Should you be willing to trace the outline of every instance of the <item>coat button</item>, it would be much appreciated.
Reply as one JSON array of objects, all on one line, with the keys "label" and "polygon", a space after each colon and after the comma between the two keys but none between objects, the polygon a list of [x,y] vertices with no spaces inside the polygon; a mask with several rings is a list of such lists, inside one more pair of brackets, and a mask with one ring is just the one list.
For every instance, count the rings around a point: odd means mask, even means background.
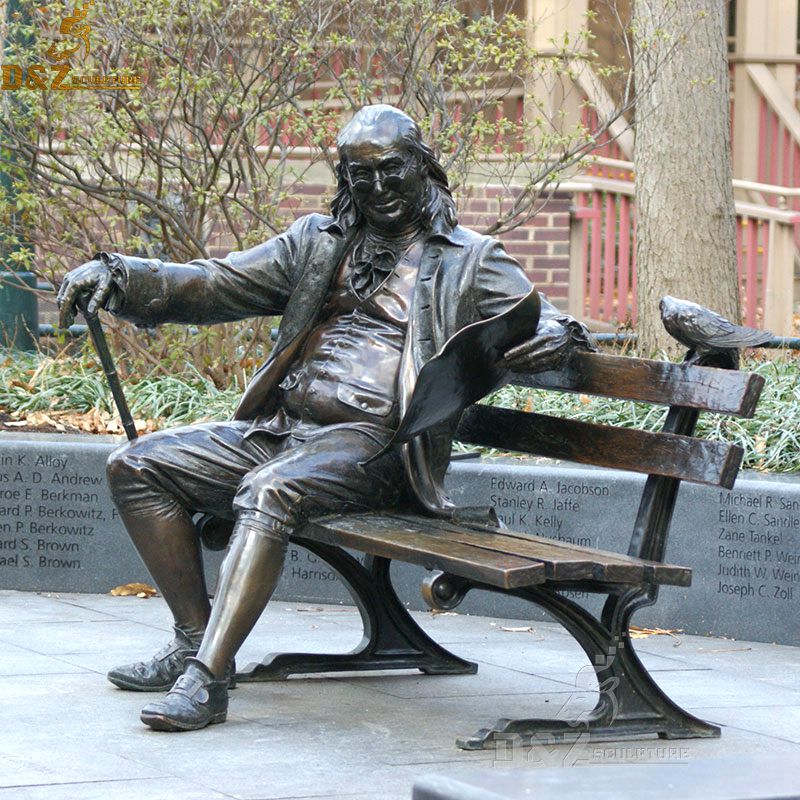
[{"label": "coat button", "polygon": [[360,405],[362,409],[366,409],[368,408],[368,404],[366,402],[362,402]]}]

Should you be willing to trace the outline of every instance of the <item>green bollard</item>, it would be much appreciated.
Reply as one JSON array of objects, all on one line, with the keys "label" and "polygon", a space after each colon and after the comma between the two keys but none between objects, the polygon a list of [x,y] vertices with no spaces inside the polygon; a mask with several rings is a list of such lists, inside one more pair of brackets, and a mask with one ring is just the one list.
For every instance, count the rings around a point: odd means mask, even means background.
[{"label": "green bollard", "polygon": [[36,292],[37,279],[33,272],[25,271],[15,272],[3,271],[0,275],[0,346],[20,350],[31,351],[36,349],[38,333],[38,300]]}]

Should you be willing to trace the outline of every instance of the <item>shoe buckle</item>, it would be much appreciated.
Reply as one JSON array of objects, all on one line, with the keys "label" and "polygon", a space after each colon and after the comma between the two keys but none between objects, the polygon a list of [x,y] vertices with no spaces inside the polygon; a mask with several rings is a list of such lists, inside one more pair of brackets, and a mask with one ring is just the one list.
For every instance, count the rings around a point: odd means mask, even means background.
[{"label": "shoe buckle", "polygon": [[178,678],[171,692],[183,695],[189,698],[195,698],[201,703],[207,702],[209,698],[208,692],[201,680],[193,676],[184,674]]},{"label": "shoe buckle", "polygon": [[163,648],[154,656],[154,660],[160,662],[167,661],[172,656],[180,652],[180,651],[186,647],[176,640],[173,640]]}]

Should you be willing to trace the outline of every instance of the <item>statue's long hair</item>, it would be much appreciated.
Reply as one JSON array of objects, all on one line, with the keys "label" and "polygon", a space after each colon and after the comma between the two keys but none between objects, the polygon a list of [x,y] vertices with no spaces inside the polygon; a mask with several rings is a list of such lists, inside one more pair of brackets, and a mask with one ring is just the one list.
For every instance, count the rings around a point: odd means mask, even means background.
[{"label": "statue's long hair", "polygon": [[[397,109],[386,106],[372,106],[362,110],[357,117],[367,112],[372,116],[384,109],[401,114],[408,122],[401,135],[401,140],[408,151],[415,155],[427,180],[427,195],[422,211],[422,224],[428,229],[451,231],[457,224],[456,210],[446,173],[437,160],[431,148],[423,141],[420,129],[411,119]],[[363,223],[363,217],[357,208],[345,172],[344,164],[347,157],[342,154],[349,124],[342,133],[339,142],[340,162],[336,165],[337,191],[331,203],[331,213],[344,232]]]}]

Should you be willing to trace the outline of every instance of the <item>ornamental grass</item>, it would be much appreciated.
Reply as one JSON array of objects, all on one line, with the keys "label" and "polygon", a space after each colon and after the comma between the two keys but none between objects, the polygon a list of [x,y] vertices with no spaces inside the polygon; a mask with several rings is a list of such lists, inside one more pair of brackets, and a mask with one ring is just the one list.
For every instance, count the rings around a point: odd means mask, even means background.
[{"label": "ornamental grass", "polygon": [[[72,355],[6,353],[0,356],[0,412],[8,418],[4,430],[31,427],[121,433],[109,388],[97,361],[86,348]],[[800,471],[800,358],[782,351],[761,351],[758,356],[744,360],[742,369],[763,375],[767,381],[756,413],[751,420],[712,414],[702,414],[697,431],[707,438],[740,444],[745,450],[744,468],[780,474]],[[234,378],[226,388],[220,388],[188,361],[182,369],[165,376],[162,370],[128,374],[123,384],[128,403],[140,430],[152,430],[197,422],[229,419],[246,384]],[[581,420],[651,430],[660,430],[666,411],[665,407],[584,395],[533,390],[508,385],[482,401],[494,405]],[[497,456],[499,451],[482,451]]]}]

